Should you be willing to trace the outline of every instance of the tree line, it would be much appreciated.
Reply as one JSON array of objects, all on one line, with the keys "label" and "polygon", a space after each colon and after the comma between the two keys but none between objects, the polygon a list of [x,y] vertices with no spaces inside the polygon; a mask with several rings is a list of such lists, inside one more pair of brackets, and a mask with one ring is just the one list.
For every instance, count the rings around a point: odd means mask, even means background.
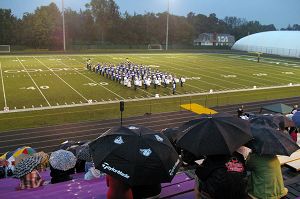
[{"label": "tree line", "polygon": [[[135,13],[131,16],[128,12],[122,13],[119,11],[119,7],[114,0],[92,0],[85,6],[85,10],[75,11],[69,8],[64,10],[65,17],[66,37],[67,47],[73,44],[121,45],[136,45],[161,44],[165,44],[166,30],[167,12],[159,13],[148,12],[143,14],[139,14]],[[62,49],[62,14],[55,3],[51,3],[47,6],[38,7],[33,13],[25,13],[21,19],[14,16],[10,9],[0,9],[0,44],[20,45],[32,48]],[[264,25],[257,21],[248,21],[241,18],[230,16],[220,19],[213,13],[208,15],[198,14],[191,12],[184,16],[170,15],[169,22],[169,45],[179,45],[192,46],[195,38],[201,33],[226,33],[234,35],[236,40],[253,33],[276,30],[274,24]],[[290,24],[285,30],[300,30],[300,25],[296,24],[292,26]]]}]

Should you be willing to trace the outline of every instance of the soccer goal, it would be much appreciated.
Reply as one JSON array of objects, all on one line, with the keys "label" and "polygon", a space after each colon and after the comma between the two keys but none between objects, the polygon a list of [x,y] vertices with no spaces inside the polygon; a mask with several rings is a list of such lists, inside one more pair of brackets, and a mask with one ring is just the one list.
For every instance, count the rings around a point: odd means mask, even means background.
[{"label": "soccer goal", "polygon": [[10,53],[10,45],[0,45],[0,53]]},{"label": "soccer goal", "polygon": [[148,50],[163,50],[163,48],[161,44],[148,44]]}]

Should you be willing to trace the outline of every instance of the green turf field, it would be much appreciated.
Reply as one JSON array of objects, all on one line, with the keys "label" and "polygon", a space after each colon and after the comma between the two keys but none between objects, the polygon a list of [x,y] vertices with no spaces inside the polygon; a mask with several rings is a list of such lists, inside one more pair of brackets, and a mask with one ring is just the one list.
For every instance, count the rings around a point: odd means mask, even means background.
[{"label": "green turf field", "polygon": [[[267,88],[264,93],[279,87],[284,93],[289,89],[297,89],[300,83],[300,61],[281,58],[262,58],[258,64],[255,56],[250,56],[223,54],[182,54],[173,54],[113,54],[51,55],[14,55],[0,56],[0,72],[1,77],[0,86],[0,123],[3,124],[7,118],[12,117],[21,118],[38,114],[43,114],[43,109],[50,109],[46,114],[62,112],[74,112],[79,111],[110,108],[120,100],[131,101],[142,100],[134,103],[141,106],[145,103],[150,103],[145,100],[158,94],[170,101],[191,95],[225,94],[232,91],[234,96],[244,91],[254,92],[262,88]],[[136,91],[132,88],[128,88],[102,76],[85,69],[85,62],[90,57],[93,64],[102,63],[123,63],[127,58],[132,62],[151,66],[174,75],[186,77],[187,81],[182,88],[178,85],[176,95],[172,95],[171,85],[167,88],[150,88],[146,90],[142,88]],[[11,123],[6,129],[14,128]],[[32,126],[46,124],[41,122]],[[41,110],[35,114],[33,110]],[[65,121],[81,121],[79,119]],[[55,123],[62,123],[57,121]]]}]

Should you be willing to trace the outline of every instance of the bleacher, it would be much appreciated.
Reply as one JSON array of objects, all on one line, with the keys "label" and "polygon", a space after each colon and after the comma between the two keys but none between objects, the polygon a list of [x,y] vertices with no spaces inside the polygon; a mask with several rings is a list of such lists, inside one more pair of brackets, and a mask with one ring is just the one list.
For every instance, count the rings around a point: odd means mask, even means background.
[{"label": "bleacher", "polygon": [[[106,198],[107,187],[106,186],[105,178],[103,177],[89,181],[84,180],[83,173],[81,173],[72,175],[73,180],[56,184],[50,184],[34,189],[17,191],[16,188],[20,180],[12,178],[0,179],[0,198],[4,199],[35,198],[51,199],[53,198],[57,199],[80,198]],[[290,190],[286,198],[291,199],[300,198],[300,177],[299,173],[300,169],[300,151],[298,150],[289,157],[285,156],[279,156],[279,159],[282,165],[283,174],[285,186]],[[171,183],[164,183],[162,186],[161,198],[182,199],[190,199],[195,198],[194,187],[194,181],[193,176],[186,172],[181,172],[176,175]],[[151,120],[147,117],[147,121],[155,122],[155,119],[162,119],[159,117],[165,117],[170,118],[175,115],[174,113],[168,114],[164,113],[151,116]],[[219,112],[223,111],[228,112],[229,109],[233,115],[235,112],[235,108],[226,106],[228,107],[218,107],[215,109]],[[180,115],[187,115],[181,120],[186,120],[195,117],[195,115],[181,110]],[[50,181],[50,171],[42,172],[41,174],[44,180]],[[180,124],[181,122],[177,117],[172,124]],[[257,105],[250,106],[250,104],[246,107],[251,110],[250,107],[256,110],[257,109]],[[155,128],[161,129],[161,125]],[[298,135],[298,142],[300,139],[300,135]]]},{"label": "bleacher", "polygon": [[[89,199],[93,198],[102,199],[106,198],[107,189],[108,189],[106,185],[105,176],[100,177],[100,179],[95,179],[88,181],[84,180],[84,173],[73,174],[73,180],[65,182],[54,184],[49,184],[35,189],[19,190],[17,192],[16,188],[20,180],[12,178],[0,179],[0,193],[1,199],[18,199],[22,198],[24,199],[28,198],[35,199],[54,199],[52,198],[59,199],[75,198],[82,199]],[[171,183],[166,183],[162,184],[161,198],[170,198],[179,199],[181,198],[190,199],[194,198],[194,179],[188,175],[184,172],[179,172],[174,178]],[[51,178],[49,170],[41,173],[41,175],[45,181],[50,181]]]}]

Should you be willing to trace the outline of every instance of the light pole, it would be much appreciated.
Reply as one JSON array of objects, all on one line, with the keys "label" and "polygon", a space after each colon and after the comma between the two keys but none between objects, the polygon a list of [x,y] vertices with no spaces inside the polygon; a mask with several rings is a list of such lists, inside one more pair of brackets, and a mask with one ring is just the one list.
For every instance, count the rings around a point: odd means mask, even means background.
[{"label": "light pole", "polygon": [[169,37],[168,39],[169,35],[169,20],[170,6],[170,0],[168,0],[168,5],[167,16],[167,20],[166,35],[166,52],[168,49],[168,41]]},{"label": "light pole", "polygon": [[64,0],[62,0],[62,13],[63,27],[63,45],[64,53],[66,51],[66,47],[65,36],[65,26],[64,11]]}]

